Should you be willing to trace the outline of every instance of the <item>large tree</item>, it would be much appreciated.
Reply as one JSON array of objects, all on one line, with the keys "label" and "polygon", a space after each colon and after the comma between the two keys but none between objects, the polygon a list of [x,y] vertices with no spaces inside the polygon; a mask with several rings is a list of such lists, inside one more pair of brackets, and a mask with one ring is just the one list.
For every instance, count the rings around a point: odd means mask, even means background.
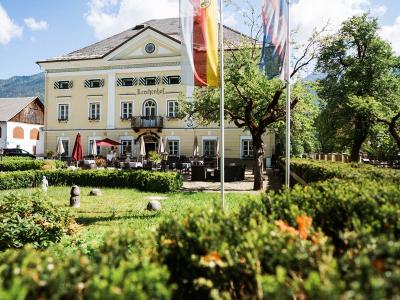
[{"label": "large tree", "polygon": [[[351,149],[351,161],[357,161],[362,146],[373,129],[377,121],[376,115],[380,108],[380,103],[387,92],[386,88],[388,79],[394,72],[397,65],[397,60],[393,53],[391,46],[380,37],[378,33],[379,28],[377,20],[365,14],[360,16],[355,16],[345,21],[337,33],[327,36],[323,42],[317,64],[317,70],[325,74],[325,78],[319,81],[320,84],[318,94],[325,102],[322,114],[321,132],[336,139],[336,145],[342,148],[348,145]],[[331,139],[325,138],[331,148],[335,149]]]},{"label": "large tree", "polygon": [[[259,70],[260,53],[259,36],[260,30],[255,25],[254,18],[249,18],[252,30],[256,33],[253,39],[245,38],[240,45],[234,45],[226,56],[225,67],[225,116],[226,120],[245,130],[249,131],[252,137],[253,149],[254,190],[259,190],[263,188],[262,162],[264,157],[264,149],[263,136],[271,126],[285,120],[286,113],[285,104],[285,93],[286,87],[285,82],[277,78],[269,79]],[[200,124],[206,124],[219,121],[219,102],[220,90],[213,88],[198,88],[194,95],[195,101],[183,103],[184,112]],[[296,53],[300,53],[299,58],[295,62],[290,77],[294,78],[299,70],[307,66],[316,56],[317,49],[316,34]],[[309,91],[298,81],[292,86],[292,94],[290,105],[294,112],[301,109],[300,104],[309,98]]]}]

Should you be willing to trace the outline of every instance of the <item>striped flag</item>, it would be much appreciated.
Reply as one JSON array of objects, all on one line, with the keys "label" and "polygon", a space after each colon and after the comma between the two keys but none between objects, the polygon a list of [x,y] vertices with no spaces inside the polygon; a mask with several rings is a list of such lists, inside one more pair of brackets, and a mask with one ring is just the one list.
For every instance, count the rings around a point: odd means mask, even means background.
[{"label": "striped flag", "polygon": [[[265,70],[266,74],[268,74],[268,68],[278,68],[277,72],[281,79],[287,80],[289,76],[286,70],[287,56],[289,44],[288,29],[288,5],[287,0],[262,0],[262,12],[263,32],[264,34],[260,68]],[[272,53],[269,51],[272,47]]]},{"label": "striped flag", "polygon": [[180,10],[182,45],[181,65],[182,67],[182,82],[189,86],[210,86],[215,87],[219,86],[218,59],[218,24],[217,20],[218,16],[217,0],[180,0]]}]

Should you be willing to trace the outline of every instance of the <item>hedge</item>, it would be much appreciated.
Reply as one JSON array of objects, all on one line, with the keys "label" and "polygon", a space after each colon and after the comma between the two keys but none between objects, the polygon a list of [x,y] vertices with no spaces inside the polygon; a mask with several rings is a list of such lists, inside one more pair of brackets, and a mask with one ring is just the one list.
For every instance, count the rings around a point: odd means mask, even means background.
[{"label": "hedge", "polygon": [[129,170],[125,171],[115,170],[63,170],[51,171],[35,170],[33,171],[20,171],[4,173],[0,173],[0,190],[16,189],[40,186],[43,176],[46,176],[50,185],[60,186],[61,185],[71,185],[76,184],[80,186],[106,187],[119,188],[136,188],[143,191],[162,192],[171,192],[179,190],[182,185],[182,177],[179,173],[171,172],[158,172],[138,170]]},{"label": "hedge", "polygon": [[386,168],[382,168],[361,163],[360,164],[354,163],[346,163],[323,161],[319,161],[308,159],[291,159],[291,169],[308,183],[330,179],[334,178],[354,180],[362,180],[366,179],[379,180],[397,183],[400,183],[400,170]]},{"label": "hedge", "polygon": [[52,170],[59,169],[65,167],[65,162],[60,161],[56,160],[36,160],[20,158],[16,158],[10,159],[0,161],[0,172],[24,171],[29,170]]}]

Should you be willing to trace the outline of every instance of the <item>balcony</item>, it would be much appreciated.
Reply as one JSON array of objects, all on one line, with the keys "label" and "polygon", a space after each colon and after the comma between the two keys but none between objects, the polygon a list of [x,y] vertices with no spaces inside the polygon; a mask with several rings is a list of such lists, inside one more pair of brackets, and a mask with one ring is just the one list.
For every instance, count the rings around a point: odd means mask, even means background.
[{"label": "balcony", "polygon": [[131,126],[134,131],[137,132],[141,129],[158,129],[159,132],[161,132],[163,128],[163,120],[164,118],[160,116],[133,116],[131,119]]}]

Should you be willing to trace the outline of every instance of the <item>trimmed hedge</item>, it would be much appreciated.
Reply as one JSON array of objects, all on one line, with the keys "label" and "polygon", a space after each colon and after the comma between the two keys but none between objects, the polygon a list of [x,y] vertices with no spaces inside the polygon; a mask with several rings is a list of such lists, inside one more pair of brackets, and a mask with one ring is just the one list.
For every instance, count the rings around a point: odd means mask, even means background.
[{"label": "trimmed hedge", "polygon": [[291,169],[308,183],[326,180],[334,178],[342,179],[357,180],[371,179],[372,180],[380,180],[397,183],[400,183],[400,170],[376,167],[366,164],[346,163],[323,161],[319,161],[308,159],[295,159],[297,158],[291,160]]},{"label": "trimmed hedge", "polygon": [[127,188],[136,188],[143,191],[162,192],[173,192],[179,190],[182,185],[182,178],[181,174],[172,172],[157,172],[138,170],[129,170],[125,171],[115,170],[66,170],[48,171],[37,170],[33,171],[20,171],[5,173],[0,173],[0,190],[16,189],[40,186],[43,176],[46,176],[50,185],[69,185],[76,184],[80,186]]},{"label": "trimmed hedge", "polygon": [[0,172],[26,171],[27,170],[53,170],[58,169],[65,168],[66,163],[61,161],[55,160],[37,160],[27,159],[16,158],[10,159],[0,161]]}]

